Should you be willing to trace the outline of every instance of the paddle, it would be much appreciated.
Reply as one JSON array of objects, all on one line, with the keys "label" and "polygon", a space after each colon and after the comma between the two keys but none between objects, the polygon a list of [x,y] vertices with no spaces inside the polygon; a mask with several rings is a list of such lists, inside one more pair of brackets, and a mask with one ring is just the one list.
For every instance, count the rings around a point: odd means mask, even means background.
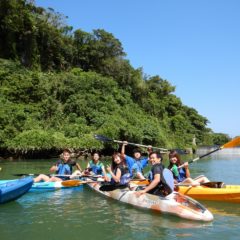
[{"label": "paddle", "polygon": [[73,180],[64,180],[66,181],[62,181],[61,184],[65,187],[72,187],[79,186],[79,185],[87,183],[87,181]]},{"label": "paddle", "polygon": [[[12,174],[13,176],[17,176],[21,177],[22,176],[37,176],[41,174],[39,173],[18,173],[16,174]],[[61,178],[68,178],[73,175],[66,175],[50,174],[43,174],[48,176],[51,177],[53,176]],[[98,176],[85,175],[81,174],[83,175],[77,175],[73,177],[75,178],[88,177],[93,178],[97,178]]]},{"label": "paddle", "polygon": [[[207,156],[224,148],[232,148],[240,145],[240,137],[237,137],[235,138],[223,145],[214,150],[207,153],[196,158],[192,160],[188,161],[188,163],[192,163],[202,158]],[[181,166],[178,167],[180,168],[184,166],[185,165],[181,165]]]},{"label": "paddle", "polygon": [[[123,189],[129,186],[127,185],[129,184],[115,184],[107,183],[103,185],[99,188],[99,190],[104,191],[112,191],[118,189]],[[146,179],[132,179],[128,182],[136,182],[136,185],[140,186],[144,186],[149,184],[149,181]],[[137,183],[140,182],[140,184]]]},{"label": "paddle", "polygon": [[66,187],[73,187],[78,186],[82,184],[93,183],[99,182],[103,182],[105,180],[101,181],[85,181],[73,179],[74,180],[66,180],[61,182],[62,185]]},{"label": "paddle", "polygon": [[106,185],[102,185],[99,189],[101,191],[112,191],[118,189],[123,189],[128,187],[128,185],[124,184],[125,185],[121,185],[115,184],[117,185],[113,184],[104,184]]},{"label": "paddle", "polygon": [[[113,142],[123,144],[123,141],[122,141],[111,139],[105,136],[101,135],[99,135],[95,134],[94,137],[96,139],[100,141],[107,142]],[[140,147],[144,147],[148,148],[150,146],[146,145],[140,144],[128,142],[128,146],[129,145]],[[152,147],[153,149],[157,149],[163,151],[163,152],[167,152],[169,150],[167,149],[156,147]]]}]

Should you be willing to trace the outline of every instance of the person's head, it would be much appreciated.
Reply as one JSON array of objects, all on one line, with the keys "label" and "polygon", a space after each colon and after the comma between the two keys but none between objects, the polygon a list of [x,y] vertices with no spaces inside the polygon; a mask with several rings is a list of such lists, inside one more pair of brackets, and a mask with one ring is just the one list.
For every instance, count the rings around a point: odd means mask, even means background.
[{"label": "person's head", "polygon": [[180,157],[176,151],[177,150],[171,150],[169,154],[169,158],[170,164],[176,164],[177,166],[181,165],[181,162]]},{"label": "person's head", "polygon": [[71,155],[71,151],[68,149],[64,149],[62,155],[64,163],[65,162],[66,162],[70,159]]},{"label": "person's head", "polygon": [[140,149],[136,148],[138,149],[134,149],[133,151],[133,155],[135,159],[140,159],[141,157],[141,153]]},{"label": "person's head", "polygon": [[156,152],[152,152],[151,154],[150,152],[149,159],[150,163],[153,165],[159,163],[161,163],[162,159],[162,158],[161,154]]},{"label": "person's head", "polygon": [[94,162],[98,162],[100,158],[100,154],[97,152],[93,152],[92,155],[92,159]]},{"label": "person's head", "polygon": [[116,162],[114,163],[118,164],[122,161],[121,154],[119,153],[114,153],[112,156],[112,162]]},{"label": "person's head", "polygon": [[122,158],[120,153],[114,153],[112,156],[112,167],[113,169],[122,162]]}]

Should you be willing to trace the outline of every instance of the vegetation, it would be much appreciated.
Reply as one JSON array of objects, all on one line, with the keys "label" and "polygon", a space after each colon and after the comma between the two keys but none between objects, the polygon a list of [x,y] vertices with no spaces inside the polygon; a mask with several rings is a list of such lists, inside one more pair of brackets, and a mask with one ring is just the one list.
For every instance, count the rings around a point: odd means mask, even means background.
[{"label": "vegetation", "polygon": [[57,151],[65,147],[84,150],[109,148],[93,138],[93,134],[98,133],[116,139],[125,139],[129,141],[170,148],[177,148],[191,147],[193,135],[197,140],[197,144],[222,144],[230,139],[226,134],[215,134],[207,127],[208,119],[202,116],[194,109],[183,105],[180,99],[174,95],[175,87],[159,76],[152,76],[146,77],[141,69],[134,69],[127,60],[120,41],[111,34],[101,29],[94,30],[91,34],[78,29],[72,33],[72,27],[65,25],[65,17],[51,9],[45,9],[35,6],[34,1],[20,0],[1,0],[0,5],[0,146],[2,155],[8,152],[26,154],[47,151]]}]

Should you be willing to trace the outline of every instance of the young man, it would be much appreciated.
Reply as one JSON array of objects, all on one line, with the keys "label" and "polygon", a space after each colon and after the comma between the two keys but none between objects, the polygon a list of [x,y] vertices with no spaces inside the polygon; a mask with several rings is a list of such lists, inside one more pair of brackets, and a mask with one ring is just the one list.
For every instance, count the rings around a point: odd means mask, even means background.
[{"label": "young man", "polygon": [[[141,195],[147,193],[148,193],[161,196],[165,196],[171,193],[173,191],[167,187],[161,178],[163,171],[164,167],[161,162],[162,158],[160,154],[155,152],[151,152],[149,156],[149,160],[152,166],[150,173],[150,178],[149,176],[150,184],[144,189],[136,192],[136,195],[140,196]],[[173,182],[173,177],[174,176],[170,175],[171,179],[172,177],[171,181]]]},{"label": "young man", "polygon": [[[70,159],[71,155],[71,154],[70,150],[66,149],[65,148],[62,154],[62,159],[58,161],[55,165],[50,168],[50,172],[55,172],[56,175],[71,175],[72,173],[72,168],[75,166],[77,168],[78,172],[82,172],[80,165],[73,160]],[[43,181],[50,182],[62,181],[62,178],[57,177],[53,176],[54,177],[48,177],[48,176],[44,174],[40,174],[40,175],[35,178],[34,177],[34,182],[38,182]]]},{"label": "young man", "polygon": [[[132,178],[135,174],[135,177],[141,179],[145,179],[144,175],[143,174],[143,170],[148,164],[148,157],[146,157],[142,158],[141,152],[139,149],[135,149],[133,152],[133,157],[131,157],[125,154],[125,147],[128,143],[127,141],[123,141],[121,152],[122,157],[124,158],[127,165]],[[151,146],[148,147],[149,151],[151,151]]]}]

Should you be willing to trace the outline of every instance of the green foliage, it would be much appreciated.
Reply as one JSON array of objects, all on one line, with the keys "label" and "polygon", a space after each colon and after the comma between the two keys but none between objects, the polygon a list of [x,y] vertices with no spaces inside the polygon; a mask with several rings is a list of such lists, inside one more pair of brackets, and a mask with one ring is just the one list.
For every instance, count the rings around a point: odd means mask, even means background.
[{"label": "green foliage", "polygon": [[214,145],[219,145],[219,146],[223,145],[231,140],[231,139],[227,134],[219,133],[213,133],[212,136],[212,140]]},{"label": "green foliage", "polygon": [[[31,0],[0,0],[0,58],[0,87],[0,148],[24,152],[39,150],[61,149],[67,147],[78,149],[102,149],[107,146],[93,138],[94,133],[102,134],[115,139],[125,139],[129,141],[169,148],[191,146],[193,136],[196,136],[197,144],[214,143],[219,143],[227,139],[222,135],[215,135],[206,126],[209,121],[194,109],[183,105],[180,99],[174,95],[175,87],[159,76],[144,76],[142,69],[134,69],[125,57],[121,42],[111,34],[102,29],[96,29],[90,34],[79,29],[72,33],[72,27],[65,25],[65,17],[51,9],[45,9],[35,6]],[[14,61],[5,60],[10,59]]]}]

